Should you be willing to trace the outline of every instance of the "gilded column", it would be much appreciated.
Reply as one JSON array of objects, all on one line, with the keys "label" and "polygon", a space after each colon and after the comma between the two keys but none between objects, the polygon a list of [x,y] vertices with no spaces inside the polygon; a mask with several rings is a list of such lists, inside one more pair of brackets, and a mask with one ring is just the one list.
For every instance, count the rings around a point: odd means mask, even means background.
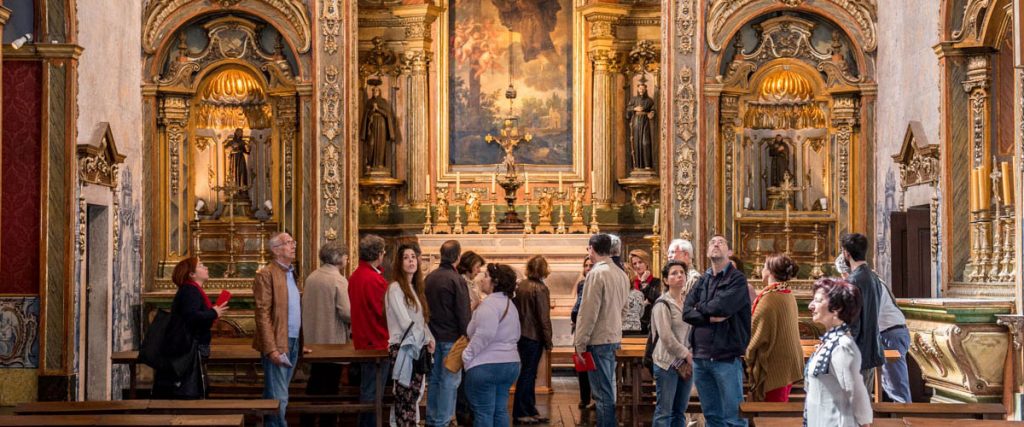
[{"label": "gilded column", "polygon": [[991,112],[991,99],[988,92],[991,82],[991,68],[987,54],[968,57],[967,78],[962,82],[964,90],[970,95],[968,103],[970,158],[971,169],[970,189],[973,194],[975,203],[971,207],[971,255],[965,268],[964,279],[973,282],[982,282],[990,279],[993,262],[992,237],[991,187],[989,177],[992,171],[992,164],[990,144]]},{"label": "gilded column", "polygon": [[589,26],[587,53],[592,66],[592,102],[590,106],[592,114],[591,130],[592,150],[592,169],[595,182],[591,183],[593,190],[594,203],[596,207],[607,206],[612,202],[614,190],[613,183],[616,178],[611,158],[614,147],[614,135],[611,124],[615,116],[612,103],[613,97],[614,75],[611,71],[616,55],[614,44],[616,36],[616,22],[629,11],[622,6],[611,4],[592,4],[579,8]]},{"label": "gilded column", "polygon": [[[724,215],[720,216],[723,222],[716,225],[717,229],[735,231],[732,227],[724,223],[726,218],[733,218],[733,207],[736,203],[731,203],[734,197],[733,189],[734,181],[734,154],[736,142],[736,121],[738,117],[738,96],[731,94],[721,94],[719,122],[721,139],[721,145],[723,150],[724,166],[723,176],[724,182],[724,194],[718,199]],[[726,238],[733,238],[727,234]],[[756,260],[754,265],[759,265]]]},{"label": "gilded column", "polygon": [[164,165],[166,169],[169,182],[167,197],[164,202],[168,204],[165,235],[166,246],[163,260],[186,255],[187,245],[182,244],[187,241],[187,237],[182,234],[187,229],[188,215],[183,213],[188,209],[183,201],[184,193],[181,189],[182,181],[181,175],[182,159],[183,152],[187,146],[188,101],[186,97],[167,96],[161,99],[158,116],[159,122],[163,127],[166,160]]},{"label": "gilded column", "polygon": [[[282,187],[279,195],[282,206],[292,206],[294,194],[295,165],[297,160],[296,149],[297,132],[296,128],[297,118],[297,105],[295,96],[277,97],[274,101],[275,115],[279,136],[282,163],[280,168]],[[285,229],[292,229],[287,224],[293,224],[295,209],[284,209],[276,208],[285,215],[281,219]]]},{"label": "gilded column", "polygon": [[592,166],[594,181],[593,185],[594,202],[599,205],[607,206],[611,201],[613,189],[612,181],[614,177],[611,161],[612,141],[613,135],[610,128],[609,95],[612,77],[609,72],[610,55],[608,50],[599,49],[590,52],[589,56],[593,66],[593,84],[592,156]]},{"label": "gilded column", "polygon": [[428,4],[398,6],[391,12],[396,16],[403,19],[405,27],[405,41],[407,49],[401,59],[403,70],[409,74],[408,98],[411,100],[406,121],[408,132],[406,136],[408,154],[407,196],[411,206],[429,206],[428,196],[429,191],[423,178],[429,173],[429,148],[431,127],[430,112],[430,92],[428,74],[432,53],[432,24],[444,9]]},{"label": "gilded column", "polygon": [[[835,130],[836,145],[838,149],[837,161],[838,165],[838,197],[844,203],[837,203],[840,218],[850,218],[851,193],[850,188],[853,173],[851,169],[852,160],[851,152],[853,148],[855,127],[859,116],[859,111],[858,99],[854,96],[837,96],[834,100],[832,125]],[[849,221],[841,221],[838,235],[850,232]]]}]

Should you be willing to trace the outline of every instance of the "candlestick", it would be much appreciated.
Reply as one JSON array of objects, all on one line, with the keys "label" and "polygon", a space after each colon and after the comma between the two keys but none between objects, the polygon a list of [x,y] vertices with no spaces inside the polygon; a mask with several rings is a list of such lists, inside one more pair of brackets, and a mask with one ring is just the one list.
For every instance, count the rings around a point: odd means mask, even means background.
[{"label": "candlestick", "polygon": [[1002,192],[1004,205],[1009,206],[1014,206],[1014,177],[1011,162],[1006,161],[1000,164],[1002,176]]},{"label": "candlestick", "polygon": [[563,191],[563,184],[562,173],[560,170],[558,173],[558,191],[561,192]]}]

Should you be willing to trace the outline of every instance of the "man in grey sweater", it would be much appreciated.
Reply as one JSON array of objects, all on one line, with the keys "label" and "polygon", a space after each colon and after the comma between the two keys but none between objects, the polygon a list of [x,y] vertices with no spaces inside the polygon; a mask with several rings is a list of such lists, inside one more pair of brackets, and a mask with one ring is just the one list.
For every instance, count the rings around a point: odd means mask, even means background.
[{"label": "man in grey sweater", "polygon": [[615,379],[616,351],[620,346],[622,335],[622,320],[621,313],[626,302],[629,285],[629,279],[623,270],[611,262],[612,239],[606,234],[596,234],[589,239],[588,253],[594,265],[586,277],[574,338],[575,351],[580,358],[584,352],[590,352],[597,369],[588,373],[597,409],[597,427],[613,427],[618,425],[615,414]]}]

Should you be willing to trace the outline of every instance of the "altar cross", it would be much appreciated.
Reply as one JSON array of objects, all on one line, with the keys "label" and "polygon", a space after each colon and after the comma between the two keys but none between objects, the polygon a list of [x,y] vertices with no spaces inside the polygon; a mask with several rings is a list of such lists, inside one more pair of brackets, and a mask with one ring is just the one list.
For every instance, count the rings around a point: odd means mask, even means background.
[{"label": "altar cross", "polygon": [[504,163],[506,170],[506,176],[512,178],[516,178],[516,164],[513,152],[520,143],[528,143],[532,140],[532,136],[528,133],[520,136],[518,127],[515,126],[515,120],[511,118],[506,118],[503,123],[503,126],[500,132],[500,136],[496,137],[489,134],[484,138],[487,143],[495,142],[501,146],[504,152]]}]

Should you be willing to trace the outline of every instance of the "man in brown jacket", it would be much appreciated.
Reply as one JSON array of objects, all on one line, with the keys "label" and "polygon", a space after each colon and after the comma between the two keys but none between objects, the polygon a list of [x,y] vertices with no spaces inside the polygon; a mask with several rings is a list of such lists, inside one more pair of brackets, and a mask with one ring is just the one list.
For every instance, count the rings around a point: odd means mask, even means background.
[{"label": "man in brown jacket", "polygon": [[[346,249],[343,245],[332,243],[321,247],[318,255],[322,265],[309,275],[304,282],[302,300],[302,331],[304,344],[344,344],[348,342],[351,319],[351,308],[348,292],[348,282],[341,272],[349,262]],[[335,395],[339,394],[342,365],[338,363],[312,363],[305,393],[311,395]],[[336,414],[319,415],[319,426],[324,427],[332,427],[336,425],[337,418]],[[315,415],[302,415],[302,425],[316,425]]]},{"label": "man in brown jacket", "polygon": [[286,426],[285,413],[288,400],[288,387],[298,358],[301,321],[300,290],[298,281],[292,265],[296,252],[296,241],[287,233],[275,233],[268,241],[275,259],[256,272],[253,288],[256,332],[253,347],[261,354],[265,380],[263,398],[280,400],[280,410],[277,416],[267,416],[264,424],[268,426]]}]

